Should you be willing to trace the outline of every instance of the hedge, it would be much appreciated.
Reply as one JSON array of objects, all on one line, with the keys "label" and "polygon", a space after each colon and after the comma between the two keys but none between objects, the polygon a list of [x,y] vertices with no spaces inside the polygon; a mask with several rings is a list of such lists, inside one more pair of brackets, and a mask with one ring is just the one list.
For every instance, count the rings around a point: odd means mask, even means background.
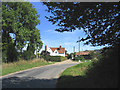
[{"label": "hedge", "polygon": [[66,60],[66,57],[60,56],[53,56],[45,55],[47,56],[42,56],[42,58],[43,58],[47,61],[60,62]]},{"label": "hedge", "polygon": [[75,61],[84,60],[85,60],[84,56],[79,56],[81,57],[75,57]]}]

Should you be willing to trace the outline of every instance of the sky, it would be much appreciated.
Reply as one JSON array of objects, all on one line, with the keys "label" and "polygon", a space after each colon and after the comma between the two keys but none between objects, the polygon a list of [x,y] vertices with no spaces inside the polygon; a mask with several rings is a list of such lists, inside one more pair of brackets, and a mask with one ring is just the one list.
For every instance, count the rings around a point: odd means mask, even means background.
[{"label": "sky", "polygon": [[[47,48],[52,47],[59,47],[61,45],[63,47],[65,47],[65,51],[66,49],[68,53],[73,53],[73,48],[75,45],[75,52],[78,52],[79,49],[77,48],[79,48],[78,43],[76,43],[78,39],[78,37],[83,38],[81,37],[85,37],[85,34],[83,30],[82,29],[80,30],[76,29],[75,31],[71,32],[65,32],[61,33],[54,30],[59,27],[55,25],[54,25],[45,18],[45,16],[50,16],[51,14],[44,10],[48,9],[46,8],[48,7],[44,5],[40,2],[29,2],[32,3],[35,9],[37,10],[38,14],[40,14],[40,18],[37,18],[40,20],[40,24],[36,26],[38,30],[39,28],[40,32],[40,35],[42,43],[43,41],[43,46],[41,50],[40,51],[40,52],[45,49],[45,45],[47,45]],[[99,49],[103,48],[105,46],[98,46],[94,47],[89,45],[84,45],[82,41],[80,44],[80,51],[88,50],[92,50]]]}]

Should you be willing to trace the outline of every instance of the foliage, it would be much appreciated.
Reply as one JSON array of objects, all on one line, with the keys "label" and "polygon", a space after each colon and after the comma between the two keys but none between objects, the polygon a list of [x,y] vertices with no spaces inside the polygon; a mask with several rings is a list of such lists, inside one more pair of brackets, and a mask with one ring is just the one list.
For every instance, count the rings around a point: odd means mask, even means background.
[{"label": "foliage", "polygon": [[[7,60],[9,62],[13,61],[18,60],[18,56],[17,52],[21,52],[19,53],[22,54],[22,50],[28,43],[27,51],[33,53],[34,53],[35,49],[39,49],[38,50],[42,48],[42,43],[40,39],[40,29],[39,31],[36,27],[36,25],[41,23],[40,22],[38,19],[40,17],[37,13],[37,12],[29,2],[3,2],[2,5],[2,51],[4,52],[4,56],[6,56],[6,57],[2,57],[5,58],[7,57]],[[38,48],[35,48],[36,47]]]},{"label": "foliage", "polygon": [[21,58],[23,58],[25,60],[31,60],[36,57],[35,54],[29,51],[24,51],[21,56]]},{"label": "foliage", "polygon": [[60,56],[53,56],[45,55],[47,56],[42,56],[42,58],[43,58],[47,61],[51,61],[58,62],[66,60],[66,57]]},{"label": "foliage", "polygon": [[68,54],[67,51],[68,50],[65,50],[65,54]]},{"label": "foliage", "polygon": [[84,56],[80,55],[81,56],[75,57],[75,61],[84,60],[85,60]]},{"label": "foliage", "polygon": [[[119,53],[120,53],[119,49],[120,49],[119,47],[116,47],[112,48],[110,47],[105,50],[103,50],[101,58],[96,62],[92,61],[91,65],[90,66],[88,65],[90,67],[84,68],[82,69],[88,70],[84,73],[86,74],[80,74],[81,69],[80,64],[75,66],[69,68],[64,71],[64,72],[58,80],[57,85],[57,87],[64,88],[69,88],[67,87],[72,88],[118,88],[119,84],[119,63],[118,65],[119,61]],[[89,63],[87,62],[85,63],[80,63],[83,64]],[[75,74],[73,73],[74,71],[75,73]]]},{"label": "foliage", "polygon": [[61,61],[65,61],[67,58],[62,56],[61,57]]},{"label": "foliage", "polygon": [[[92,62],[88,61],[90,62],[82,63],[81,63],[66,69],[64,72],[62,72],[61,76],[72,75],[73,76],[77,76],[82,75],[80,76],[85,76],[87,70],[91,65],[92,67]],[[81,72],[78,72],[79,71]]]},{"label": "foliage", "polygon": [[43,50],[41,53],[41,55],[45,56],[46,55],[50,55],[50,52],[46,51]]},{"label": "foliage", "polygon": [[86,76],[86,72],[88,71],[88,67],[89,69],[92,65],[92,62],[87,62],[85,63],[81,63],[66,69],[67,70],[64,70],[59,78],[56,86],[58,87],[56,88],[68,88],[69,86],[69,88],[73,87],[77,87],[75,88],[82,86],[80,85],[78,86],[74,84],[78,83],[77,84],[81,82],[79,76],[83,77]]},{"label": "foliage", "polygon": [[35,59],[31,60],[27,60],[29,61],[24,60],[20,60],[16,62],[12,62],[11,64],[11,62],[7,63],[2,63],[2,75],[5,75],[16,72],[17,71],[25,70],[28,69],[41,66],[51,64],[53,64],[53,62],[46,62],[45,60],[41,59]]},{"label": "foliage", "polygon": [[95,51],[90,51],[90,54],[89,54],[92,59],[99,58],[101,57],[101,54]]},{"label": "foliage", "polygon": [[71,54],[67,54],[67,58],[70,59],[72,58]]},{"label": "foliage", "polygon": [[65,3],[61,2],[44,2],[42,3],[48,7],[47,11],[51,13],[52,15],[48,17],[46,15],[47,20],[53,23],[51,24],[55,24],[61,28],[55,30],[61,32],[67,31],[67,32],[71,31],[71,32],[77,29],[83,29],[86,33],[87,37],[81,39],[80,41],[86,41],[85,44],[89,44],[90,43],[94,46],[99,46],[107,44],[110,45],[114,46],[119,44],[120,35],[119,31],[120,32],[119,26],[120,20],[119,21],[120,15],[119,7],[120,8],[119,2],[110,3],[110,2],[90,2],[69,2]]}]

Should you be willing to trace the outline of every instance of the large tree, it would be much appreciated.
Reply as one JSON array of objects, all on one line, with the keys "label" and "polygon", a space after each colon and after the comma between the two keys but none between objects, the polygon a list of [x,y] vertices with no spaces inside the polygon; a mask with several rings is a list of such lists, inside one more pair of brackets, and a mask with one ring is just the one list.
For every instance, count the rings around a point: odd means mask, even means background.
[{"label": "large tree", "polygon": [[[22,49],[26,46],[27,43],[29,47],[33,47],[32,48],[31,52],[34,53],[35,49],[35,47],[39,48],[40,50],[42,46],[42,43],[40,39],[40,33],[38,29],[36,27],[37,24],[40,24],[40,21],[37,19],[40,17],[38,13],[37,15],[37,11],[33,7],[31,3],[27,2],[3,2],[2,5],[2,39],[3,47],[2,51],[5,52],[6,52],[8,62],[9,61],[14,61],[18,55],[15,56],[16,52],[18,52],[18,50],[21,54],[22,53]],[[16,51],[15,52],[13,51],[12,50],[12,49]],[[9,58],[10,57],[12,58]]]},{"label": "large tree", "polygon": [[49,17],[46,16],[47,19],[54,24],[55,24],[61,28],[55,30],[61,32],[67,31],[71,31],[71,32],[77,29],[83,29],[86,33],[87,36],[81,39],[80,41],[85,41],[85,44],[89,44],[90,43],[94,46],[107,45],[105,44],[109,45],[114,46],[119,44],[120,36],[120,14],[120,4],[117,2],[112,3],[110,2],[103,2],[105,3],[98,2],[100,3],[92,2],[69,2],[65,3],[61,2],[44,2],[42,3],[48,7],[47,11],[51,13],[52,15]]}]

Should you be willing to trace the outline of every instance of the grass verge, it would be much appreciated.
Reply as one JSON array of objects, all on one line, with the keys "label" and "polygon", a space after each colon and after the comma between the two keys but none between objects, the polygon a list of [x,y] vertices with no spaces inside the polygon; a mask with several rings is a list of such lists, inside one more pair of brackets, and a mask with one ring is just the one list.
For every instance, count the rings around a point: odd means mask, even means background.
[{"label": "grass verge", "polygon": [[88,62],[81,63],[79,64],[66,69],[61,75],[62,76],[70,75],[73,76],[80,76],[78,75],[83,76],[85,76],[85,73],[91,64],[93,62],[88,61]]},{"label": "grass verge", "polygon": [[23,70],[28,69],[35,67],[46,65],[56,63],[54,62],[48,62],[43,59],[34,59],[32,60],[27,60],[29,61],[24,60],[16,61],[18,62],[8,63],[2,63],[2,76],[5,75],[15,72]]},{"label": "grass verge", "polygon": [[86,73],[91,66],[92,68],[92,61],[86,61],[88,62],[81,63],[79,64],[66,69],[61,75],[57,82],[57,83],[56,87],[59,88],[76,88],[78,86],[79,88],[79,85],[78,85],[80,81],[80,79],[84,79],[86,77]]}]

